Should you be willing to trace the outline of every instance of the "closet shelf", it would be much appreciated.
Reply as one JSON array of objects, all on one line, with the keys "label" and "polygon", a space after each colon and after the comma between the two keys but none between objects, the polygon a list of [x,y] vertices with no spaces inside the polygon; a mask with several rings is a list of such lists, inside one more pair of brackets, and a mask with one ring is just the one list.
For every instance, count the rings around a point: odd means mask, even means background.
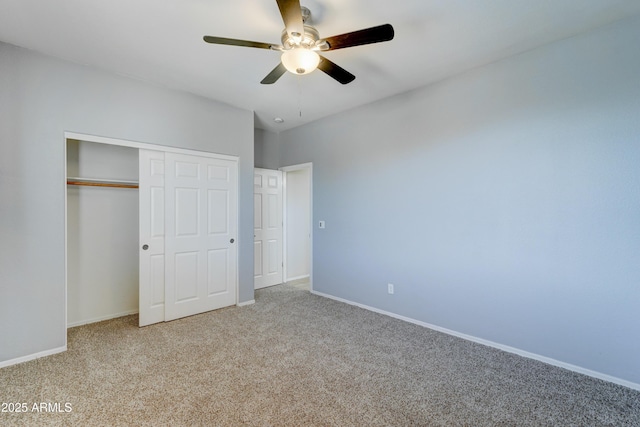
[{"label": "closet shelf", "polygon": [[139,188],[139,183],[135,181],[112,180],[102,179],[87,178],[71,177],[67,177],[67,185],[82,186],[110,187],[115,188],[126,188],[135,189]]}]

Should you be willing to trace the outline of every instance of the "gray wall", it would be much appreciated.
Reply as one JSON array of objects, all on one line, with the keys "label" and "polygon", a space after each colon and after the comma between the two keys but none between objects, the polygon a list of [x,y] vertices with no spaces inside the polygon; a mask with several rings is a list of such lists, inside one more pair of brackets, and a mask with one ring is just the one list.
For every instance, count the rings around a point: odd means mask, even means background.
[{"label": "gray wall", "polygon": [[254,153],[255,167],[269,169],[278,169],[279,165],[279,156],[278,147],[279,141],[278,134],[273,132],[256,128],[254,132]]},{"label": "gray wall", "polygon": [[64,164],[64,131],[69,131],[239,156],[239,265],[240,301],[253,300],[253,146],[253,114],[180,91],[175,91],[52,58],[0,43],[0,362],[62,347],[65,343],[64,224],[64,196],[66,191]]},{"label": "gray wall", "polygon": [[[640,22],[636,18],[580,37],[569,39],[460,75],[447,81],[368,105],[280,134],[280,166],[313,162],[314,220],[326,220],[326,230],[314,230],[314,290],[329,294],[469,335],[640,384],[640,165]],[[387,295],[387,283],[395,283],[395,295]]]}]

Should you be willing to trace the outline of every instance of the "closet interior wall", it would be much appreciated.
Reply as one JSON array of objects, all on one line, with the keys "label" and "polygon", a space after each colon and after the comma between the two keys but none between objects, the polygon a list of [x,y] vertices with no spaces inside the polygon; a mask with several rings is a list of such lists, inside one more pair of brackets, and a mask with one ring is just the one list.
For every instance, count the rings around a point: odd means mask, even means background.
[{"label": "closet interior wall", "polygon": [[[121,316],[138,312],[139,279],[138,244],[138,190],[133,188],[103,187],[75,185],[67,185],[67,327],[75,326]],[[74,140],[67,140],[67,177],[103,180],[126,181],[138,182],[138,149],[134,148]]]}]

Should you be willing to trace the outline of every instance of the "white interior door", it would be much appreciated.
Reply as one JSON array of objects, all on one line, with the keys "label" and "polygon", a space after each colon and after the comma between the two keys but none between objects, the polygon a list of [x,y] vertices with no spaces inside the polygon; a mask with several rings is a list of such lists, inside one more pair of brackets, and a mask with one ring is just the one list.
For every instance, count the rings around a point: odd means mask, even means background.
[{"label": "white interior door", "polygon": [[139,327],[165,321],[165,256],[164,249],[165,227],[165,201],[164,197],[165,159],[165,153],[160,151],[140,150],[139,151]]},{"label": "white interior door", "polygon": [[237,161],[170,153],[165,153],[165,212],[166,216],[165,251],[165,320],[171,320],[235,304],[237,299],[237,197]]},{"label": "white interior door", "polygon": [[283,222],[282,217],[282,171],[255,168],[254,174],[254,285],[255,289],[283,283],[282,237]]}]

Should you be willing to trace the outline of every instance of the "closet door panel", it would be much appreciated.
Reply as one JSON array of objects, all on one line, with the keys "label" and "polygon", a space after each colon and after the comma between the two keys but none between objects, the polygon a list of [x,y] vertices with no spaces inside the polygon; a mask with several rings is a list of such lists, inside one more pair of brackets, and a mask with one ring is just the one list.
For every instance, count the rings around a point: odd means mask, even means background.
[{"label": "closet door panel", "polygon": [[176,303],[184,303],[198,298],[198,290],[197,286],[198,282],[198,266],[199,256],[198,252],[182,252],[174,254],[174,271],[175,277],[174,281],[179,285],[174,287],[175,293],[174,299]]},{"label": "closet door panel", "polygon": [[228,190],[208,190],[208,231],[209,235],[228,235],[229,223],[228,212],[229,214],[229,194]]},{"label": "closet door panel", "polygon": [[200,234],[198,228],[199,222],[199,193],[197,189],[189,188],[175,188],[175,209],[174,213],[175,217],[175,235],[179,238],[196,237]]},{"label": "closet door panel", "polygon": [[153,238],[162,240],[162,244],[164,247],[164,231],[165,227],[164,225],[165,221],[164,214],[164,193],[163,182],[161,186],[150,187],[150,205],[151,209],[150,214],[150,237]]},{"label": "closet door panel", "polygon": [[157,307],[161,308],[162,316],[164,321],[165,282],[165,270],[164,253],[150,256],[150,262],[151,266],[150,270],[151,296],[151,307],[153,308]]},{"label": "closet door panel", "polygon": [[139,325],[144,326],[165,321],[165,255],[164,250],[165,228],[165,153],[160,151],[139,150]]},{"label": "closet door panel", "polygon": [[167,171],[165,211],[166,215],[166,289],[165,320],[170,320],[235,304],[237,291],[237,194],[237,161],[170,153],[166,153],[165,166]]},{"label": "closet door panel", "polygon": [[222,293],[229,292],[228,286],[230,281],[229,260],[230,257],[229,250],[225,249],[208,250],[208,295],[210,296]]}]

